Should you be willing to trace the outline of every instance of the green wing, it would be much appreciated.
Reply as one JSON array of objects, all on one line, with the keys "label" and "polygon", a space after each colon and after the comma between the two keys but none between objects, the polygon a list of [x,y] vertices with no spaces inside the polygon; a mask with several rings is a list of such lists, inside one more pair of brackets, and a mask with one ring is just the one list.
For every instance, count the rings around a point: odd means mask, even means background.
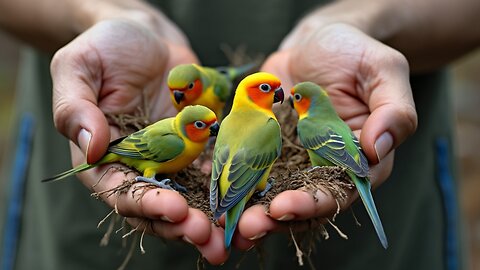
[{"label": "green wing", "polygon": [[327,124],[321,124],[311,121],[307,117],[298,122],[298,134],[301,142],[304,147],[312,151],[319,156],[329,161],[335,165],[348,169],[360,177],[368,177],[368,163],[366,157],[362,152],[358,141],[352,133],[351,131],[348,131],[347,136],[343,136],[338,132],[335,131],[335,126]]},{"label": "green wing", "polygon": [[161,128],[157,126],[151,126],[134,133],[124,138],[112,142],[108,149],[108,151],[124,157],[136,159],[146,159],[158,162],[163,162],[174,159],[184,150],[185,146],[183,139],[169,129]]},{"label": "green wing", "polygon": [[[243,141],[231,158],[229,169],[228,171],[223,171],[231,148],[227,145],[221,145],[215,148],[212,175],[210,201],[215,218],[219,218],[222,214],[233,207],[258,185],[268,170],[273,164],[280,154],[281,148],[281,143],[280,128],[278,124],[274,119],[270,118],[266,124],[255,130]],[[225,195],[219,200],[218,187],[220,178],[223,173],[228,173],[228,181],[229,186]]]},{"label": "green wing", "polygon": [[228,100],[231,95],[233,88],[232,83],[226,76],[215,69],[211,68],[204,68],[205,72],[205,73],[208,78],[209,83],[213,86],[213,91],[216,96],[221,100],[219,101],[225,102]]}]

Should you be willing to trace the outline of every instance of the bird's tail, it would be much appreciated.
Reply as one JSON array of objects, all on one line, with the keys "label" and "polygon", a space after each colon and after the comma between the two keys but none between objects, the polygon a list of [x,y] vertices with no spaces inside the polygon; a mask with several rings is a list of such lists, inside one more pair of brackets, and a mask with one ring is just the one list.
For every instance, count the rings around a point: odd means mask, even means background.
[{"label": "bird's tail", "polygon": [[382,224],[374,202],[371,192],[371,186],[370,181],[366,178],[361,178],[354,175],[350,175],[355,185],[363,203],[372,222],[374,226],[374,228],[383,247],[386,249],[388,248],[388,241],[384,231],[383,225]]},{"label": "bird's tail", "polygon": [[218,67],[217,70],[222,73],[225,74],[230,81],[233,81],[248,74],[248,72],[252,71],[257,65],[257,63],[256,62],[252,62],[241,66],[235,67]]},{"label": "bird's tail", "polygon": [[228,249],[230,248],[232,239],[239,220],[241,215],[243,212],[247,201],[245,197],[244,199],[240,200],[237,204],[226,212],[225,219],[225,248]]},{"label": "bird's tail", "polygon": [[57,181],[76,174],[83,171],[87,170],[96,166],[98,164],[92,164],[92,165],[85,163],[76,167],[56,175],[52,177],[41,180],[41,182],[48,182]]}]

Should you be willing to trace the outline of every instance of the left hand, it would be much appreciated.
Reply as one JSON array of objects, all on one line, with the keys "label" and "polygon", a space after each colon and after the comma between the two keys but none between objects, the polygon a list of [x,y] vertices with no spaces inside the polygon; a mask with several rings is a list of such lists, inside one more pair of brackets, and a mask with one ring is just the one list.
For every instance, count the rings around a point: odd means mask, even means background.
[{"label": "left hand", "polygon": [[[409,80],[409,68],[405,57],[399,52],[374,39],[352,26],[345,24],[330,24],[305,33],[299,27],[287,37],[280,49],[268,58],[261,69],[281,77],[283,87],[289,95],[289,89],[296,83],[304,81],[312,81],[326,89],[340,117],[345,120],[360,139],[361,145],[370,163],[370,177],[373,187],[377,187],[387,179],[393,167],[394,151],[405,139],[415,131],[417,124],[417,116]],[[279,220],[304,220],[315,217],[330,217],[337,211],[337,204],[332,196],[318,191],[316,201],[310,193],[299,191],[285,191],[277,196],[271,203],[268,217],[262,205],[251,207],[245,211],[240,220],[238,228],[241,236],[246,239],[257,239],[269,232],[282,229]],[[357,191],[349,191],[349,198],[341,205],[342,209],[348,208],[358,196]]]}]

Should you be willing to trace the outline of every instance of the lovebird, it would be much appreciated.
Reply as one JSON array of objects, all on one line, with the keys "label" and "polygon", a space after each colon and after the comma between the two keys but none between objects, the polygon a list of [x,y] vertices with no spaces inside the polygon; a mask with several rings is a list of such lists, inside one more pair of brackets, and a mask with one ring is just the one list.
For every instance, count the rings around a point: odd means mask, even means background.
[{"label": "lovebird", "polygon": [[220,120],[223,119],[225,103],[232,94],[233,88],[233,81],[251,70],[256,64],[252,63],[237,67],[220,67],[216,68],[206,67],[195,64],[185,64],[179,65],[170,70],[168,75],[167,82],[169,88],[172,101],[177,110],[180,110],[187,105],[197,104],[206,106],[214,111]]},{"label": "lovebird", "polygon": [[294,86],[291,91],[290,101],[297,113],[299,118],[297,126],[298,136],[302,145],[307,151],[311,162],[313,166],[338,166],[344,168],[354,184],[373,224],[382,245],[385,249],[388,247],[388,242],[372,196],[371,191],[371,184],[368,177],[369,173],[369,168],[368,161],[361,148],[359,142],[348,125],[339,117],[332,104],[326,91],[316,84],[311,82],[303,82]]},{"label": "lovebird", "polygon": [[[158,181],[154,178],[158,174],[165,174],[177,172],[184,168],[194,161],[204,149],[208,141],[210,136],[214,136],[218,133],[219,127],[215,113],[206,107],[199,105],[194,106],[187,106],[174,117],[164,119],[131,134],[125,137],[120,138],[111,142],[106,153],[98,162],[91,164],[85,163],[57,175],[53,177],[42,180],[42,182],[56,181],[86,170],[105,164],[117,162],[121,163],[140,172],[144,176],[137,176],[135,180],[151,183],[163,188],[172,189],[169,183],[171,179],[165,179]],[[184,188],[175,183],[177,187]]]},{"label": "lovebird", "polygon": [[272,74],[261,72],[247,76],[239,83],[234,97],[231,111],[222,122],[220,128],[214,148],[210,190],[210,207],[217,221],[225,212],[225,248],[229,249],[236,226],[247,202],[255,191],[262,191],[262,195],[269,190],[268,176],[273,164],[280,155],[282,142],[279,124],[272,110],[273,103],[283,102],[284,95],[280,80]]}]

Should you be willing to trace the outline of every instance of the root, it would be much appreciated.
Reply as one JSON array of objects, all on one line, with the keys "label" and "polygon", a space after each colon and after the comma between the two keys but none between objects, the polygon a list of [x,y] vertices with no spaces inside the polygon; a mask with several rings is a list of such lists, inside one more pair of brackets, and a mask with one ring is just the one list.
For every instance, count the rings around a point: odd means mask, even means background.
[{"label": "root", "polygon": [[291,226],[290,228],[289,226],[290,236],[295,246],[297,259],[298,261],[299,266],[303,266],[304,265],[303,258],[303,253],[298,245],[294,235]]}]

